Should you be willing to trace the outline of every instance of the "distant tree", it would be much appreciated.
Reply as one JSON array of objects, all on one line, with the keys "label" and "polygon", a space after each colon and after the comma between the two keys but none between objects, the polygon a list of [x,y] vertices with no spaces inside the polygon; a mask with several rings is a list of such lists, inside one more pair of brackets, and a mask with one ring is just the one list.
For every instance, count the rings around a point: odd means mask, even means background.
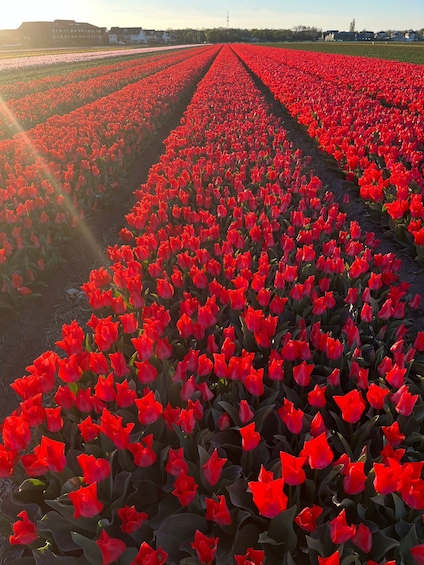
[{"label": "distant tree", "polygon": [[321,37],[322,30],[314,27],[298,26],[293,29],[292,41],[316,41]]},{"label": "distant tree", "polygon": [[356,22],[355,23],[355,19],[354,17],[350,24],[349,28],[349,32],[355,32]]},{"label": "distant tree", "polygon": [[184,39],[185,43],[189,44],[195,42],[195,35],[192,30],[187,30],[184,35]]}]

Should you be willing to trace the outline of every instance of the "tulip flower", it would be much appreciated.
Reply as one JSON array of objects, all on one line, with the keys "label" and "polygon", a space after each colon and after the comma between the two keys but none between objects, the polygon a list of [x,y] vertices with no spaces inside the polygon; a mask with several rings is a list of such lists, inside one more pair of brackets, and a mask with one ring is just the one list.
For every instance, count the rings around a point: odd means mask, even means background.
[{"label": "tulip flower", "polygon": [[85,518],[91,518],[100,513],[104,506],[103,503],[98,500],[97,495],[97,483],[95,482],[85,487],[80,487],[78,490],[69,492],[68,495],[74,507],[74,518],[84,517]]},{"label": "tulip flower", "polygon": [[248,486],[252,493],[254,502],[258,510],[261,515],[270,518],[274,517],[287,508],[288,496],[283,492],[284,483],[284,479],[274,479],[272,472],[271,474],[272,478],[265,473],[262,465],[261,470],[257,481],[249,481]]},{"label": "tulip flower", "polygon": [[24,510],[17,514],[17,517],[21,519],[12,524],[12,529],[13,533],[9,537],[9,542],[13,545],[29,545],[37,539],[38,535],[36,526],[29,518],[27,511]]},{"label": "tulip flower", "polygon": [[324,432],[315,438],[305,441],[304,446],[299,455],[307,457],[309,466],[313,469],[322,469],[329,465],[333,459],[334,455],[329,444],[328,443],[325,432]]},{"label": "tulip flower", "polygon": [[349,526],[346,520],[346,512],[344,508],[337,516],[329,522],[330,528],[330,536],[333,543],[338,544],[344,543],[350,539],[355,535],[357,530],[355,525]]},{"label": "tulip flower", "polygon": [[96,542],[101,552],[103,561],[103,565],[109,565],[112,563],[117,561],[126,549],[126,545],[125,542],[118,538],[114,538],[110,536],[105,530],[102,530],[99,538]]}]

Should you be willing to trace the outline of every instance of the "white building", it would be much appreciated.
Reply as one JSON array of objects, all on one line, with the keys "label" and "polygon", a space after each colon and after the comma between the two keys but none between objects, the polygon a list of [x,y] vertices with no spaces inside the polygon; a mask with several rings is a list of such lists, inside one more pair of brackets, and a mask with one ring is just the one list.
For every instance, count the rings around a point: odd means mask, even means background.
[{"label": "white building", "polygon": [[109,32],[109,44],[137,44],[160,43],[169,43],[171,40],[171,34],[165,31],[145,30],[140,27],[130,27],[128,28],[112,27]]}]

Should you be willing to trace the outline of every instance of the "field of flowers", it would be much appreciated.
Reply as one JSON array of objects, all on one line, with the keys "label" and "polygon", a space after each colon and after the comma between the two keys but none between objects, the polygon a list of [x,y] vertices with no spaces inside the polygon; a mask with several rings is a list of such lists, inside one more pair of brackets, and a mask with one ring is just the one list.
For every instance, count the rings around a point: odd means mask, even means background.
[{"label": "field of flowers", "polygon": [[422,196],[424,181],[424,109],[423,102],[424,72],[422,66],[395,62],[309,52],[306,58],[302,52],[280,49],[261,49],[242,46],[236,51],[277,98],[300,123],[307,127],[309,135],[315,139],[323,150],[331,155],[350,180],[357,182],[360,196],[366,201],[371,210],[377,211],[376,218],[388,224],[393,230],[398,241],[409,247],[419,263],[424,264],[424,210]]},{"label": "field of flowers", "polygon": [[126,85],[139,81],[150,74],[157,72],[188,58],[188,53],[183,51],[164,56],[163,54],[114,64],[100,65],[95,69],[85,69],[62,75],[60,74],[26,82],[13,82],[0,87],[0,96],[3,102],[0,106],[0,140],[10,136],[20,131],[29,129],[55,115],[67,113],[90,102],[122,89]]},{"label": "field of flowers", "polygon": [[[55,148],[55,136],[40,123],[44,135],[31,138],[45,144],[49,171],[55,158],[74,160],[72,181],[88,170],[88,180],[69,191],[75,210],[90,209],[100,184],[104,190],[125,165],[138,140],[132,141],[142,119],[148,131],[190,82],[198,87],[178,126],[165,141],[166,150],[139,189],[120,235],[123,244],[108,247],[109,265],[93,270],[82,288],[93,312],[85,328],[76,321],[63,326],[58,349],[44,352],[11,387],[21,399],[19,408],[4,419],[1,429],[0,476],[14,481],[17,487],[1,502],[0,525],[12,550],[23,548],[16,564],[111,565],[170,564],[235,565],[384,565],[424,563],[423,394],[424,332],[416,332],[407,319],[420,300],[399,277],[401,262],[394,253],[380,253],[375,235],[362,230],[359,222],[350,222],[300,151],[295,151],[279,118],[275,116],[246,65],[274,92],[287,92],[284,102],[291,112],[301,72],[318,98],[321,76],[313,74],[315,58],[302,56],[283,67],[283,54],[245,46],[203,48],[184,60],[100,100],[64,116],[51,118],[45,123],[63,133],[80,114],[87,133],[72,131],[68,148]],[[418,179],[410,154],[405,150],[399,162]],[[365,95],[356,86],[345,90],[382,106],[369,90]],[[95,135],[105,143],[109,132],[115,145],[101,154]],[[346,75],[334,73],[329,83],[341,91]],[[16,164],[26,153],[10,151],[8,159]],[[348,172],[364,178],[359,165]],[[311,91],[301,102],[313,102]],[[370,167],[371,155],[360,157]],[[344,153],[338,161],[346,170]],[[18,293],[25,287],[11,284]]]},{"label": "field of flowers", "polygon": [[[187,89],[194,85],[211,61],[217,49],[208,47],[185,55],[175,53],[147,64],[147,77],[63,115],[56,114],[33,128],[0,142],[0,223],[0,263],[1,267],[0,306],[8,307],[34,291],[42,273],[60,260],[60,246],[63,241],[91,209],[95,208],[107,190],[118,190],[125,170],[131,164],[141,145],[148,142],[149,137]],[[113,75],[94,79],[107,86],[113,81]],[[70,93],[76,84],[66,87]],[[136,72],[141,73],[140,65]]]}]

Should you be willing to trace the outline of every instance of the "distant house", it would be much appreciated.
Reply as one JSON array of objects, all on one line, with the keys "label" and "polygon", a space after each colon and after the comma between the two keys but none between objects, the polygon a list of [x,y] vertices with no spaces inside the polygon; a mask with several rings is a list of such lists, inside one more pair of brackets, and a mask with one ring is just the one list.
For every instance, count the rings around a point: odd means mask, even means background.
[{"label": "distant house", "polygon": [[405,35],[404,32],[398,31],[392,31],[390,39],[393,41],[399,42],[403,42],[406,41]]},{"label": "distant house", "polygon": [[389,37],[386,31],[380,31],[376,33],[375,32],[374,38],[375,40],[380,41],[385,41],[389,40]]},{"label": "distant house", "polygon": [[408,42],[418,41],[419,37],[418,33],[412,30],[410,30],[405,33],[405,37]]},{"label": "distant house", "polygon": [[159,30],[161,31],[157,31],[157,35],[159,38],[161,43],[167,44],[173,42],[174,39],[173,34],[171,31],[165,31]]},{"label": "distant house", "polygon": [[323,32],[322,36],[325,41],[334,41],[334,34],[340,33],[339,32],[339,30],[328,30],[324,32]]},{"label": "distant house", "polygon": [[372,31],[361,31],[356,34],[356,41],[370,41],[374,40],[374,32]]},{"label": "distant house", "polygon": [[21,45],[29,47],[49,47],[66,46],[89,45],[100,45],[104,43],[105,29],[88,23],[82,23],[71,20],[55,20],[52,22],[43,21],[33,22],[25,22],[17,29]]},{"label": "distant house", "polygon": [[355,41],[356,37],[356,33],[354,32],[340,31],[329,32],[325,37],[325,41]]},{"label": "distant house", "polygon": [[147,42],[146,35],[144,31],[141,27],[130,27],[128,28],[112,27],[109,32],[109,44],[138,44]]},{"label": "distant house", "polygon": [[148,44],[159,43],[164,44],[172,42],[172,32],[152,30],[145,30],[141,27],[130,27],[126,28],[116,27],[112,27],[108,34],[110,44]]}]

